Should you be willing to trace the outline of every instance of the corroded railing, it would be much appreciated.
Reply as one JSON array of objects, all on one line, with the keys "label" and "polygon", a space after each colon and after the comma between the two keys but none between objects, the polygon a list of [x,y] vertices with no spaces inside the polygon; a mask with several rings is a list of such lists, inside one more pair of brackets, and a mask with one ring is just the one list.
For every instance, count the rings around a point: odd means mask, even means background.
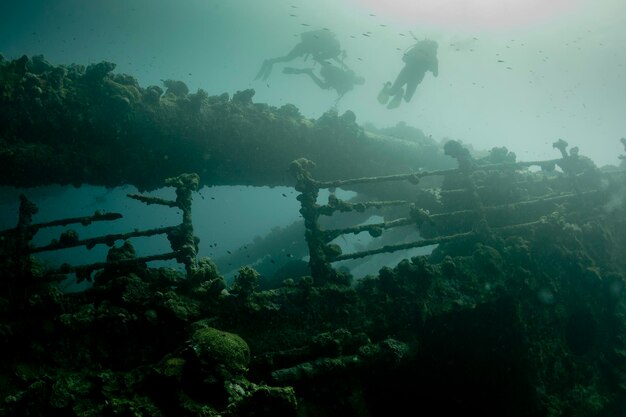
[{"label": "corroded railing", "polygon": [[149,205],[154,204],[180,209],[182,213],[182,221],[178,225],[106,235],[83,239],[80,238],[77,232],[71,229],[62,232],[58,238],[44,246],[35,246],[30,242],[41,229],[58,226],[68,226],[74,224],[90,225],[94,222],[119,220],[123,217],[121,213],[104,213],[97,210],[94,215],[56,220],[44,223],[32,223],[32,216],[38,212],[37,206],[21,194],[20,199],[19,218],[16,228],[1,231],[0,236],[5,243],[9,241],[4,247],[18,264],[28,264],[30,255],[38,253],[78,247],[90,249],[100,244],[105,244],[112,248],[117,241],[140,237],[147,237],[165,234],[169,240],[172,251],[167,253],[124,259],[110,260],[83,265],[71,265],[66,263],[55,269],[47,271],[47,275],[54,276],[65,275],[75,273],[78,281],[91,280],[91,275],[94,271],[108,267],[117,267],[131,264],[135,265],[158,260],[175,260],[184,265],[188,276],[197,269],[197,240],[194,236],[191,211],[192,193],[197,190],[199,179],[196,174],[183,174],[177,177],[167,179],[164,185],[175,187],[177,199],[173,201],[155,197],[128,193],[128,197]]},{"label": "corroded railing", "polygon": [[[421,171],[407,174],[328,181],[319,181],[313,178],[311,170],[316,164],[304,158],[293,161],[289,169],[296,179],[296,190],[300,192],[298,199],[301,204],[300,212],[303,216],[306,230],[305,235],[310,254],[309,263],[315,282],[319,285],[330,282],[340,283],[345,282],[345,278],[331,267],[332,263],[351,259],[450,242],[461,239],[476,238],[488,239],[495,232],[504,233],[535,225],[540,222],[540,216],[530,220],[511,224],[502,224],[492,227],[489,220],[496,213],[509,213],[514,210],[526,210],[531,206],[560,203],[577,198],[584,202],[586,197],[600,192],[598,187],[581,187],[581,177],[599,177],[599,172],[588,158],[579,156],[577,147],[567,152],[567,142],[560,140],[552,145],[561,152],[561,158],[541,161],[510,162],[480,165],[472,159],[468,150],[455,141],[446,142],[444,152],[457,160],[458,168],[435,171]],[[317,201],[320,189],[331,189],[355,185],[405,181],[417,186],[423,177],[448,177],[457,177],[458,188],[436,190],[441,195],[463,194],[463,208],[432,213],[411,201],[374,201],[351,203],[341,200],[331,193],[327,204],[319,205]],[[488,178],[496,173],[521,171],[537,165],[543,172],[554,172],[557,165],[563,173],[553,174],[564,178],[570,186],[568,192],[545,192],[522,200],[508,201],[493,205],[485,205],[481,194],[489,193],[491,186],[477,183],[474,175],[479,171]],[[339,236],[367,232],[374,238],[381,236],[384,230],[404,226],[415,225],[420,232],[425,224],[431,226],[462,216],[471,216],[471,226],[468,231],[458,227],[453,232],[414,241],[346,254],[342,254],[341,248],[331,242]],[[353,226],[339,229],[323,230],[319,224],[320,215],[331,216],[337,212],[364,211],[370,208],[380,208],[403,205],[409,207],[408,216],[390,221]],[[544,178],[547,184],[550,179]]]}]

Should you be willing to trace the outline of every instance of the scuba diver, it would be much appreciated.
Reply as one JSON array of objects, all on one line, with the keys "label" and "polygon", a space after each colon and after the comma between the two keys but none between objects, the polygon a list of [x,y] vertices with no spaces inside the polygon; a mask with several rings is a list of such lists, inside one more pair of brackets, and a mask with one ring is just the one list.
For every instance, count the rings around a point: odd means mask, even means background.
[{"label": "scuba diver", "polygon": [[[398,75],[393,85],[389,82],[385,83],[381,91],[378,96],[378,101],[382,104],[387,104],[388,109],[393,109],[399,107],[403,97],[406,102],[410,101],[414,94],[418,85],[423,79],[427,71],[431,71],[434,77],[438,76],[437,42],[429,39],[420,40],[404,54],[402,59],[405,65]],[[390,97],[394,98],[388,103]],[[404,87],[406,84],[406,92]]]},{"label": "scuba diver", "polygon": [[302,57],[306,60],[310,55],[317,62],[321,63],[326,60],[332,59],[344,66],[339,57],[344,54],[334,33],[326,29],[320,30],[308,31],[301,34],[301,40],[287,55],[275,58],[267,59],[263,62],[262,66],[255,78],[266,80],[269,76],[275,63],[286,62],[294,60],[295,58]]},{"label": "scuba diver", "polygon": [[355,85],[360,85],[364,84],[364,78],[356,75],[355,72],[345,67],[341,68],[325,61],[321,63],[320,75],[319,77],[314,73],[312,68],[300,69],[289,67],[283,68],[283,73],[288,74],[307,74],[321,89],[334,89],[338,95],[337,101],[339,101],[345,94],[353,89]]}]

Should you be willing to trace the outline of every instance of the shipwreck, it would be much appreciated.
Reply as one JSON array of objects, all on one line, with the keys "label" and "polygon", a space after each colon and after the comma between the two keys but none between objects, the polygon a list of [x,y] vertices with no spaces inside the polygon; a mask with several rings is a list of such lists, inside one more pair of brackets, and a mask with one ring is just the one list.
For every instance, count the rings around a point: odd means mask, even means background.
[{"label": "shipwreck", "polygon": [[[0,233],[0,339],[5,348],[0,367],[0,414],[32,416],[387,416],[436,409],[439,415],[457,413],[490,416],[623,416],[626,411],[626,165],[600,168],[562,139],[553,143],[554,159],[522,162],[504,147],[478,153],[456,140],[437,143],[415,128],[365,129],[351,112],[329,111],[317,120],[305,119],[293,105],[278,108],[253,101],[253,89],[214,97],[201,90],[191,94],[181,82],[143,88],[132,76],[114,73],[115,64],[54,66],[39,56],[0,61],[0,185],[22,188],[18,224]],[[258,239],[251,251],[257,260],[280,248],[294,232],[304,234],[293,254],[308,261],[308,272],[270,283],[243,258],[229,257],[239,268],[235,280],[226,282],[213,259],[199,257],[193,221],[191,203],[198,189],[213,185],[291,186],[297,191],[303,226]],[[101,212],[37,223],[37,204],[28,197],[28,187],[52,184],[120,186],[132,184],[142,192],[127,197],[180,210],[181,219],[178,225],[81,238],[73,226],[118,221],[124,214]],[[435,249],[356,281],[339,263],[428,245]],[[48,265],[37,260],[38,253],[107,244],[109,255],[99,263]],[[166,235],[172,251],[137,257],[133,238]],[[364,232],[384,244],[344,254],[334,239]],[[55,226],[67,228],[46,246],[32,243],[38,231]],[[64,293],[57,284],[68,278],[91,283],[84,292]],[[151,196],[149,192],[165,185],[177,190],[174,201]],[[151,267],[152,260],[174,259],[183,269]],[[333,191],[338,188],[356,191],[356,198],[342,201]],[[400,230],[419,232],[419,239],[399,242]],[[319,190],[330,190],[328,202],[319,202]],[[374,213],[381,213],[382,222],[364,223]]]}]

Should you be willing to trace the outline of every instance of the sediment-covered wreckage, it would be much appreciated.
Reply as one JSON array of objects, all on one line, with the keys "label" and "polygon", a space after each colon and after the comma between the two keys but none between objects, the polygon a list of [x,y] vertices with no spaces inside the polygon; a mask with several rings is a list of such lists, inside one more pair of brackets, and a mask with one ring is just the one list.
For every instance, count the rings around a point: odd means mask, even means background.
[{"label": "sediment-covered wreckage", "polygon": [[[49,184],[134,185],[145,191],[166,185],[176,189],[175,201],[139,194],[128,197],[181,210],[180,225],[81,239],[71,225],[117,220],[122,214],[101,212],[45,223],[36,223],[37,205],[22,195],[17,227],[0,233],[0,339],[4,347],[0,370],[0,410],[3,415],[124,416],[375,416],[406,415],[405,409],[492,416],[623,416],[626,412],[626,265],[625,166],[602,170],[563,141],[556,141],[554,160],[521,162],[503,147],[478,156],[453,140],[440,145],[407,126],[373,134],[356,125],[354,114],[327,113],[318,120],[306,120],[293,106],[274,107],[252,102],[252,90],[213,98],[201,91],[190,95],[183,83],[169,82],[165,95],[160,87],[141,88],[132,77],[113,73],[113,64],[54,66],[39,57],[0,62],[0,177],[3,185],[21,187]],[[192,219],[191,202],[199,186],[220,184],[293,185],[299,194],[310,274],[289,276],[266,291],[259,273],[243,263],[233,283],[227,284],[211,259],[198,258]],[[437,245],[431,255],[414,257],[358,281],[333,264],[425,245]],[[103,244],[112,247],[103,262],[45,267],[37,258],[38,252]],[[381,240],[403,227],[419,231],[419,240],[397,243],[387,237],[383,246],[346,254],[332,241],[339,236],[365,232]],[[131,239],[165,233],[172,252],[137,257]],[[93,282],[87,291],[63,294],[55,283],[69,276]],[[49,245],[37,246],[31,240],[40,229],[64,225],[67,229]],[[360,198],[345,202],[331,192],[327,204],[318,202],[318,191],[337,188],[358,190]],[[177,259],[185,271],[149,266],[154,259]],[[373,213],[382,213],[384,221],[370,225],[362,222]],[[258,250],[278,243],[260,240]],[[344,221],[330,222],[339,212]]]}]

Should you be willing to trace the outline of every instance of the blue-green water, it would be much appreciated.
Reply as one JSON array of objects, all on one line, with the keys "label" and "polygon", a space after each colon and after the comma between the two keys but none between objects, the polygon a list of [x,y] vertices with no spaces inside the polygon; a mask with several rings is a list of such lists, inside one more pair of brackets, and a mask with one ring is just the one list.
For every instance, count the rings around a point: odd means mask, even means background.
[{"label": "blue-green water", "polygon": [[[0,52],[9,57],[42,54],[54,64],[91,63],[107,60],[117,63],[117,72],[133,74],[144,87],[170,78],[185,81],[193,92],[200,87],[212,95],[252,88],[256,89],[255,101],[278,105],[294,103],[306,117],[316,118],[335,103],[336,93],[318,88],[307,77],[282,74],[282,66],[317,68],[311,59],[277,65],[269,80],[253,80],[264,59],[284,55],[297,43],[303,31],[326,28],[335,33],[346,54],[344,62],[366,81],[349,93],[338,103],[339,110],[353,109],[359,123],[372,122],[379,126],[393,125],[403,120],[437,139],[457,138],[481,150],[504,145],[526,160],[555,156],[549,144],[562,137],[600,164],[617,164],[615,149],[624,133],[623,113],[626,108],[626,35],[622,25],[626,17],[626,5],[620,0],[564,0],[547,3],[538,1],[440,0],[378,2],[362,0],[195,0],[180,2],[160,0],[108,1],[23,1],[0,4]],[[436,79],[428,72],[411,103],[389,112],[375,100],[383,83],[394,79],[402,67],[401,54],[414,43],[413,36],[438,41],[439,75]]]}]

